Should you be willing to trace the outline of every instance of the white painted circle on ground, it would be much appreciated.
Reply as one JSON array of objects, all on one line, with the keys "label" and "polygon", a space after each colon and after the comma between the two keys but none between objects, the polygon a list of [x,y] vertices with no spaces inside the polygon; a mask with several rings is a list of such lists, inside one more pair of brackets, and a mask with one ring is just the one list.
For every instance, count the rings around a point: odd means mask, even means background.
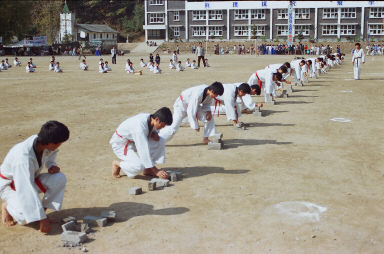
[{"label": "white painted circle on ground", "polygon": [[339,122],[348,123],[346,122],[351,122],[351,120],[350,119],[342,118],[334,118],[330,119],[332,121]]},{"label": "white painted circle on ground", "polygon": [[352,90],[342,90],[339,92],[346,93],[352,93]]}]

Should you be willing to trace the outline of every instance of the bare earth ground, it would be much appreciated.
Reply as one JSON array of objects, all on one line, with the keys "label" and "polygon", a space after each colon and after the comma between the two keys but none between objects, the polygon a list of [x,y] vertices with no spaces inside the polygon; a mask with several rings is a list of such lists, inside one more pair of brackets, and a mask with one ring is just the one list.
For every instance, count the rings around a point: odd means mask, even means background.
[{"label": "bare earth ground", "polygon": [[[108,142],[116,127],[128,117],[141,112],[153,112],[162,106],[172,107],[174,101],[183,89],[203,83],[209,84],[216,80],[226,82],[246,82],[252,72],[269,64],[291,60],[291,56],[209,56],[211,68],[179,73],[167,69],[169,56],[162,56],[164,74],[154,75],[145,70],[143,76],[128,75],[124,71],[124,61],[129,57],[138,66],[139,56],[118,57],[118,65],[112,65],[113,72],[106,74],[97,73],[97,57],[87,57],[91,69],[87,72],[79,71],[77,57],[57,57],[65,72],[60,74],[47,71],[49,57],[33,57],[39,67],[34,74],[25,73],[26,58],[22,58],[23,67],[0,72],[0,158],[4,158],[9,149],[15,144],[36,133],[45,121],[55,119],[67,124],[71,132],[70,140],[62,146],[57,161],[68,179],[63,211],[51,214],[55,219],[70,215],[81,218],[86,215],[97,215],[105,208],[117,210],[118,221],[103,228],[97,228],[93,237],[86,245],[90,253],[346,253],[383,253],[384,245],[383,151],[384,57],[369,57],[363,68],[360,81],[354,81],[349,54],[343,66],[300,88],[289,99],[278,99],[278,105],[264,105],[265,117],[243,116],[241,120],[251,125],[247,131],[234,131],[223,115],[216,119],[218,131],[224,133],[225,151],[211,151],[199,144],[202,136],[188,127],[182,127],[167,147],[167,162],[162,168],[179,170],[184,173],[185,179],[166,189],[147,193],[147,179],[143,177],[132,179],[125,177],[115,180],[111,177],[111,161],[115,158]],[[78,249],[59,248],[61,228],[59,224],[54,224],[52,234],[45,236],[39,233],[36,223],[29,226],[0,227],[0,253],[79,253]],[[134,186],[142,186],[145,194],[137,196],[128,195],[128,189]],[[353,120],[348,123],[333,122],[328,119],[342,117]],[[183,64],[187,56],[181,55]]]}]

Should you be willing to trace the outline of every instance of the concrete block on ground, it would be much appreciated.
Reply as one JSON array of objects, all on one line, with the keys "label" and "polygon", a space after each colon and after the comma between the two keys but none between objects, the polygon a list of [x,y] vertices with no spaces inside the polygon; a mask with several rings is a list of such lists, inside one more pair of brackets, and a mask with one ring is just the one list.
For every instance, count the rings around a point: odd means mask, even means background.
[{"label": "concrete block on ground", "polygon": [[223,143],[221,142],[216,143],[212,142],[209,142],[208,145],[208,150],[222,150],[223,148]]},{"label": "concrete block on ground", "polygon": [[105,210],[101,212],[101,217],[106,218],[107,218],[107,221],[114,221],[116,218],[116,212],[111,210]]},{"label": "concrete block on ground", "polygon": [[74,221],[72,220],[62,225],[62,228],[63,232],[68,231],[75,231],[76,227],[76,224],[78,224]]},{"label": "concrete block on ground", "polygon": [[129,194],[132,195],[137,195],[142,194],[142,188],[140,187],[133,187],[129,189]]},{"label": "concrete block on ground", "polygon": [[86,223],[81,223],[80,228],[80,232],[89,233],[90,232],[90,228],[88,224]]},{"label": "concrete block on ground", "polygon": [[82,232],[70,231],[66,231],[61,234],[61,240],[67,243],[74,244],[76,245],[84,242],[87,240],[87,236],[86,233]]},{"label": "concrete block on ground", "polygon": [[77,219],[75,217],[69,216],[64,218],[61,220],[64,224],[65,223],[72,221],[77,222]]},{"label": "concrete block on ground", "polygon": [[149,182],[148,185],[148,190],[151,191],[155,191],[156,189],[156,182]]},{"label": "concrete block on ground", "polygon": [[270,101],[265,102],[270,105],[275,105],[276,104],[274,100],[270,100]]},{"label": "concrete block on ground", "polygon": [[155,178],[153,178],[149,181],[151,182],[155,182],[156,184],[156,188],[168,187],[169,186],[169,182],[171,182],[167,179]]},{"label": "concrete block on ground", "polygon": [[211,141],[212,142],[216,143],[221,141],[223,137],[223,134],[222,133],[218,133],[210,137]]},{"label": "concrete block on ground", "polygon": [[292,85],[288,85],[286,90],[288,94],[294,93],[293,92]]},{"label": "concrete block on ground", "polygon": [[106,225],[107,221],[107,219],[105,218],[94,216],[85,216],[83,219],[83,223],[85,223],[89,225],[90,226],[95,226],[104,227]]},{"label": "concrete block on ground", "polygon": [[252,114],[255,116],[261,117],[262,116],[262,112],[260,111],[254,111]]},{"label": "concrete block on ground", "polygon": [[171,182],[173,182],[172,179],[171,175],[176,175],[176,181],[181,181],[183,177],[183,176],[182,172],[178,171],[167,170],[166,172],[168,173],[170,177],[169,178]]}]

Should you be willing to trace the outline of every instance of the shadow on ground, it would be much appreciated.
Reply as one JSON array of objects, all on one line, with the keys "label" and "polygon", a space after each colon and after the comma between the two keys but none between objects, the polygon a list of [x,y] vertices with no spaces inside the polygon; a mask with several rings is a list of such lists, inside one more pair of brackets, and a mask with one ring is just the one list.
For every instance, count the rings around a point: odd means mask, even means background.
[{"label": "shadow on ground", "polygon": [[178,171],[182,172],[184,178],[198,177],[213,174],[236,174],[234,175],[241,174],[245,174],[249,172],[251,170],[226,170],[222,167],[204,167],[198,166],[200,167],[190,167],[170,168],[163,168],[161,169],[168,170]]},{"label": "shadow on ground", "polygon": [[235,148],[243,146],[247,146],[264,145],[268,144],[281,145],[288,145],[293,143],[291,142],[279,142],[275,140],[267,140],[247,139],[225,139],[223,140],[224,144],[224,149],[228,149]]},{"label": "shadow on ground", "polygon": [[[189,211],[189,209],[185,207],[174,207],[159,209],[154,209],[152,205],[142,203],[130,202],[121,202],[115,203],[107,207],[76,208],[67,209],[60,211],[56,211],[49,214],[50,218],[56,221],[59,221],[63,218],[70,216],[80,219],[88,215],[99,216],[103,210],[112,210],[116,212],[116,220],[112,223],[108,223],[107,226],[111,226],[115,223],[125,222],[134,217],[140,216],[151,215],[159,215],[163,216],[176,215],[185,213]],[[58,223],[52,224],[52,229],[50,235],[56,235],[62,233],[61,224],[63,223]],[[28,226],[38,229],[39,227],[39,222],[29,224]]]}]

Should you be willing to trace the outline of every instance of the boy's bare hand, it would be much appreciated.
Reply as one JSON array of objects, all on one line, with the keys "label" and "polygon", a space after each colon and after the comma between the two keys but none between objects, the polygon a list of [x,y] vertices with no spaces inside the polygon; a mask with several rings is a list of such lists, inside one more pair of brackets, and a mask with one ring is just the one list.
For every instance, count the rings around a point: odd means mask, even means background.
[{"label": "boy's bare hand", "polygon": [[49,233],[50,229],[50,224],[48,218],[41,220],[40,223],[40,232],[45,233],[45,234]]},{"label": "boy's bare hand", "polygon": [[208,112],[206,112],[206,117],[207,121],[210,121],[212,119],[212,115],[210,111]]},{"label": "boy's bare hand", "polygon": [[50,174],[54,174],[60,172],[60,168],[57,166],[53,166],[49,168],[48,171]]}]

